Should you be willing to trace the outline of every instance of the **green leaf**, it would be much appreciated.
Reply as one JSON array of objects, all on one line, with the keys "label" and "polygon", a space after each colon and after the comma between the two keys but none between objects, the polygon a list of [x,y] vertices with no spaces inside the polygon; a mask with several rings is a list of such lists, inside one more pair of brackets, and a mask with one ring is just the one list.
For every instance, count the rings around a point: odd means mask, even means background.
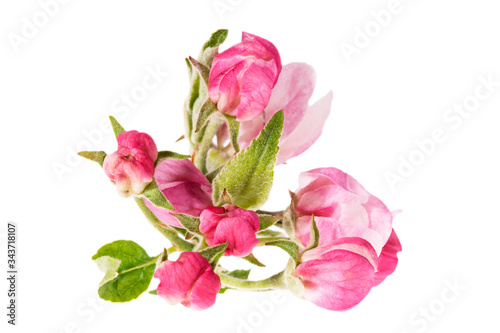
[{"label": "green leaf", "polygon": [[153,290],[149,291],[149,294],[156,295],[158,295],[157,292],[156,288],[155,290]]},{"label": "green leaf", "polygon": [[265,203],[267,199],[272,186],[273,178],[273,170],[279,148],[278,145],[284,121],[282,110],[273,116],[257,138],[253,140],[249,147],[241,151],[230,161],[226,165],[213,181],[213,200],[216,205],[219,205],[219,201],[224,188],[228,191],[234,205],[246,209],[251,209],[256,208]]},{"label": "green leaf", "polygon": [[116,138],[118,135],[126,131],[124,129],[113,116],[109,116],[110,121]]},{"label": "green leaf", "polygon": [[279,231],[272,230],[270,229],[265,229],[267,230],[263,230],[256,233],[257,238],[262,237],[286,237],[286,235]]},{"label": "green leaf", "polygon": [[266,245],[275,246],[279,247],[288,253],[292,259],[296,262],[298,262],[299,258],[299,248],[297,244],[291,241],[287,240],[276,240],[278,241],[267,242]]},{"label": "green leaf", "polygon": [[191,64],[197,71],[200,76],[203,80],[207,87],[208,87],[208,83],[210,71],[210,69],[206,66],[190,56],[188,57],[189,61]]},{"label": "green leaf", "polygon": [[214,112],[218,111],[217,108],[216,104],[212,102],[208,97],[207,99],[203,104],[200,109],[196,123],[195,130],[195,132],[199,132],[203,127],[209,118]]},{"label": "green leaf", "polygon": [[[247,280],[251,270],[233,270],[235,271],[227,272],[222,272],[225,274],[232,277],[244,280]],[[224,294],[228,289],[232,289],[228,287],[222,287],[219,292],[219,294]]]},{"label": "green leaf", "polygon": [[228,123],[228,125],[230,136],[231,142],[236,152],[240,150],[238,141],[240,122],[236,121],[236,117],[228,115],[225,114],[225,117]]},{"label": "green leaf", "polygon": [[199,228],[200,223],[200,219],[197,217],[192,216],[183,214],[181,214],[169,213],[174,216],[185,229],[195,234],[201,235]]},{"label": "green leaf", "polygon": [[216,267],[219,260],[224,254],[227,247],[229,243],[227,241],[226,243],[206,248],[201,251],[200,250],[200,254],[208,260],[214,270],[215,270]]},{"label": "green leaf", "polygon": [[264,214],[258,214],[258,216],[260,220],[260,225],[259,230],[264,230],[272,226],[277,222],[283,218],[282,216],[276,216]]},{"label": "green leaf", "polygon": [[311,222],[310,239],[308,247],[305,249],[308,250],[315,248],[319,245],[320,234],[314,219],[314,215],[312,215],[311,218]]},{"label": "green leaf", "polygon": [[252,254],[249,255],[245,257],[243,257],[241,258],[259,267],[267,267],[262,263]]},{"label": "green leaf", "polygon": [[158,157],[155,163],[155,167],[157,165],[164,160],[169,159],[187,159],[191,157],[190,155],[185,155],[174,152],[168,151],[159,151],[158,153]]},{"label": "green leaf", "polygon": [[153,180],[145,189],[142,195],[148,199],[153,204],[158,207],[163,208],[170,210],[174,210],[174,208],[159,189],[157,185],[155,180]]},{"label": "green leaf", "polygon": [[105,275],[99,286],[98,294],[101,298],[113,302],[126,302],[135,299],[144,292],[148,288],[155,271],[158,260],[163,254],[157,257],[149,257],[145,250],[133,241],[120,240],[102,246],[92,258],[96,262],[98,266],[105,274]]},{"label": "green leaf", "polygon": [[210,38],[203,46],[200,54],[198,58],[201,62],[205,64],[210,68],[214,57],[218,54],[218,48],[226,39],[228,34],[228,30],[224,29],[220,29],[213,33]]},{"label": "green leaf", "polygon": [[95,162],[97,162],[102,168],[104,160],[107,155],[104,151],[80,151],[82,152],[78,152],[78,155]]}]

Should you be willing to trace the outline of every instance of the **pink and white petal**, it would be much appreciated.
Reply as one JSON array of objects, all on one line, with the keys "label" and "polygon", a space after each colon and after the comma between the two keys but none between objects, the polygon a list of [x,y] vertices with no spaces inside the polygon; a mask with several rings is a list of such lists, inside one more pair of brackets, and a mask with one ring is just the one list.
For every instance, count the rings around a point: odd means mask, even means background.
[{"label": "pink and white petal", "polygon": [[396,268],[398,262],[397,253],[403,250],[400,242],[393,228],[389,239],[383,248],[378,262],[378,270],[375,274],[374,281],[374,286],[377,286],[385,280],[385,278],[394,272]]},{"label": "pink and white petal", "polygon": [[302,120],[291,134],[281,142],[276,164],[277,165],[284,163],[285,161],[302,153],[306,150],[318,139],[322,132],[323,126],[330,112],[331,104],[333,96],[332,92],[330,92],[310,107],[309,106]]}]

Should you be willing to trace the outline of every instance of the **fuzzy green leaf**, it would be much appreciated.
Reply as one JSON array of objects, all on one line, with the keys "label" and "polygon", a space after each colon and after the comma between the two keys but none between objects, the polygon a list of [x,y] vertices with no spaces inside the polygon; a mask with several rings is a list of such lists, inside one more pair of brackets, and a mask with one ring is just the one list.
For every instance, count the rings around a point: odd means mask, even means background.
[{"label": "fuzzy green leaf", "polygon": [[107,155],[104,151],[80,151],[82,152],[78,152],[78,155],[95,162],[97,162],[102,168],[104,160]]},{"label": "fuzzy green leaf", "polygon": [[124,132],[125,132],[125,130],[118,122],[113,116],[109,116],[110,121],[116,138],[118,135]]},{"label": "fuzzy green leaf", "polygon": [[[232,277],[244,280],[247,280],[251,270],[233,270],[235,271],[228,272],[224,272],[224,274],[225,274]],[[228,289],[232,289],[228,287],[222,287],[219,292],[219,294],[224,294]]]},{"label": "fuzzy green leaf", "polygon": [[315,248],[319,245],[320,235],[320,234],[315,221],[314,219],[314,215],[312,215],[311,218],[311,224],[310,237],[310,241],[306,250],[309,250]]},{"label": "fuzzy green leaf", "polygon": [[228,34],[228,30],[224,29],[220,29],[213,33],[210,38],[203,46],[201,52],[199,56],[199,60],[210,68],[214,57],[218,54],[218,48],[226,39]]},{"label": "fuzzy green leaf", "polygon": [[208,83],[210,71],[210,69],[206,66],[192,57],[191,56],[188,58],[193,68],[194,67],[197,71],[198,73],[201,77],[207,87],[208,87]]},{"label": "fuzzy green leaf", "polygon": [[224,254],[227,247],[229,243],[227,241],[226,243],[207,248],[204,249],[199,253],[208,260],[214,270],[219,260]]},{"label": "fuzzy green leaf", "polygon": [[236,121],[236,117],[228,115],[225,114],[225,117],[228,123],[228,125],[230,136],[231,142],[236,152],[240,150],[238,141],[240,122]]},{"label": "fuzzy green leaf", "polygon": [[199,228],[200,223],[200,219],[197,217],[192,216],[183,214],[169,213],[174,216],[185,229],[192,233],[196,234],[201,235]]},{"label": "fuzzy green leaf", "polygon": [[267,242],[266,245],[275,246],[279,247],[288,253],[292,259],[296,262],[298,262],[299,258],[299,248],[297,244],[291,241],[287,240],[276,240],[278,241]]},{"label": "fuzzy green leaf", "polygon": [[209,99],[207,99],[200,108],[195,128],[195,132],[199,132],[203,127],[209,118],[214,112],[218,111],[217,108],[216,104],[214,103]]},{"label": "fuzzy green leaf", "polygon": [[190,155],[185,155],[174,152],[168,151],[159,151],[158,153],[158,157],[155,163],[155,167],[157,165],[164,160],[169,159],[187,159],[191,157]]},{"label": "fuzzy green leaf", "polygon": [[267,199],[272,186],[274,172],[273,170],[279,148],[278,145],[283,125],[283,110],[273,116],[257,138],[253,140],[249,147],[241,151],[230,161],[226,165],[213,181],[213,200],[216,205],[220,205],[220,199],[222,192],[226,189],[230,196],[234,205],[246,209],[251,209],[256,208],[265,203]]},{"label": "fuzzy green leaf", "polygon": [[259,267],[267,267],[262,263],[252,254],[249,255],[245,257],[243,257],[241,258]]},{"label": "fuzzy green leaf", "polygon": [[277,222],[283,218],[282,216],[277,216],[262,214],[258,214],[258,216],[260,220],[260,225],[259,230],[264,230],[272,226]]},{"label": "fuzzy green leaf", "polygon": [[135,299],[145,291],[147,290],[155,271],[158,259],[164,255],[163,253],[157,257],[150,257],[143,248],[134,242],[123,240],[119,240],[103,246],[98,251],[92,258],[96,262],[98,266],[105,274],[104,279],[100,282],[98,293],[101,298],[113,302],[126,302]]},{"label": "fuzzy green leaf", "polygon": [[170,210],[174,210],[174,208],[159,189],[157,185],[155,180],[153,180],[145,189],[143,193],[142,193],[144,197],[145,197],[152,203],[156,206],[162,208],[164,208]]}]

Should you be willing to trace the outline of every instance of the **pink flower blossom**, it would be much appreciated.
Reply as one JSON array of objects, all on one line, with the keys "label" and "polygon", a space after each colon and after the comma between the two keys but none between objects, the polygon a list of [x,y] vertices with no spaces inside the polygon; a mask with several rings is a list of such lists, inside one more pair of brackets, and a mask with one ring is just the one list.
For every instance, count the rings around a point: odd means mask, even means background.
[{"label": "pink flower blossom", "polygon": [[[256,118],[241,122],[238,140],[241,150],[250,145],[251,141],[256,138],[274,114],[283,109],[284,114],[284,125],[279,144],[280,149],[277,158],[276,165],[280,164],[304,152],[318,139],[322,132],[323,126],[330,112],[333,94],[330,92],[310,106],[309,101],[315,86],[315,72],[311,66],[303,63],[291,63],[284,66],[277,83],[273,89],[269,103],[262,113]],[[218,133],[219,140],[227,140],[229,136],[227,126],[223,126]]]},{"label": "pink flower blossom", "polygon": [[208,207],[200,214],[200,230],[204,235],[208,245],[213,246],[229,242],[225,255],[233,255],[239,257],[243,257],[249,255],[258,242],[255,234],[259,230],[260,222],[258,215],[255,212],[239,208],[233,205],[225,205],[222,207]]},{"label": "pink flower blossom", "polygon": [[358,304],[369,292],[374,285],[374,280],[377,263],[377,256],[372,246],[362,238],[343,238],[336,240],[325,246],[319,247],[305,252],[301,258],[302,263],[295,268],[295,276],[301,279],[304,286],[303,292],[298,296],[308,300],[319,306],[329,310],[340,311],[346,310]]},{"label": "pink flower blossom", "polygon": [[[212,189],[211,184],[199,169],[188,159],[166,159],[157,165],[154,176],[158,187],[174,208],[173,212],[195,216],[199,216],[202,211],[207,207],[212,205]],[[177,227],[183,228],[176,218],[170,214],[170,210],[158,207],[154,205],[146,199],[144,199],[147,206],[162,222]]]},{"label": "pink flower blossom", "polygon": [[272,43],[260,37],[243,32],[241,42],[214,57],[209,77],[209,96],[212,101],[217,104],[218,110],[229,115],[236,116],[238,120],[250,120],[260,115],[269,102],[271,91],[278,79],[281,69],[281,60],[277,49]]},{"label": "pink flower blossom", "polygon": [[108,177],[114,182],[119,193],[125,196],[141,194],[147,185],[153,180],[154,168],[154,164],[158,155],[158,151],[155,143],[151,137],[147,134],[138,132],[134,130],[121,133],[117,138],[118,144],[118,150],[105,158],[103,165],[104,170]]},{"label": "pink flower blossom", "polygon": [[392,215],[383,202],[368,192],[351,176],[335,168],[319,168],[302,173],[299,178],[299,189],[294,193],[295,198],[292,206],[296,215],[296,235],[305,246],[309,241],[311,216],[313,214],[320,233],[320,244],[324,245],[334,240],[345,237],[359,237],[368,241],[373,247],[377,254],[381,253],[383,247],[388,241],[392,228]]},{"label": "pink flower blossom", "polygon": [[219,276],[215,274],[207,259],[197,252],[182,252],[176,262],[168,260],[161,263],[155,272],[154,277],[160,279],[160,283],[157,288],[157,294],[173,305],[180,303],[187,307],[196,310],[202,310],[211,307],[215,302],[217,294],[221,288],[221,284]]},{"label": "pink flower blossom", "polygon": [[397,253],[403,250],[400,242],[394,230],[392,230],[391,234],[388,241],[384,246],[378,260],[377,272],[375,273],[374,282],[374,286],[377,286],[385,280],[385,278],[394,272],[396,268],[398,262]]}]

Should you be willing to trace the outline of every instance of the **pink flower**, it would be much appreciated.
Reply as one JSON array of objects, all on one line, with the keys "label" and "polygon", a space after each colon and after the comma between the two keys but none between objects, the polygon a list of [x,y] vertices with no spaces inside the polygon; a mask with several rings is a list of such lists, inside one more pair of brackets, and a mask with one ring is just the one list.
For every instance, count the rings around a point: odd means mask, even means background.
[{"label": "pink flower", "polygon": [[394,272],[396,268],[398,262],[397,253],[403,250],[400,242],[394,230],[392,230],[391,234],[388,241],[384,246],[380,255],[378,259],[378,264],[377,271],[374,278],[374,286],[377,286],[384,281],[386,277]]},{"label": "pink flower", "polygon": [[[203,209],[212,205],[212,189],[211,184],[199,169],[188,159],[166,159],[157,165],[154,177],[159,188],[174,208],[174,212],[194,216],[199,216]],[[146,199],[144,199],[147,206],[162,222],[177,227],[183,228],[176,218],[170,214],[171,211],[154,205]]]},{"label": "pink flower", "polygon": [[296,236],[305,246],[309,242],[311,214],[313,214],[320,233],[320,244],[324,245],[334,240],[345,237],[359,237],[364,239],[372,245],[377,254],[381,253],[383,247],[388,241],[392,228],[392,215],[383,202],[368,192],[351,176],[335,168],[319,168],[302,173],[299,178],[299,187],[294,196],[292,207],[296,216]]},{"label": "pink flower", "polygon": [[377,265],[377,256],[371,245],[362,238],[342,238],[334,241],[327,245],[307,251],[301,257],[302,262],[295,270],[295,276],[301,279],[304,286],[303,292],[298,296],[308,300],[319,306],[329,310],[340,311],[349,309],[358,304],[369,292],[374,285],[375,272]]},{"label": "pink flower", "polygon": [[151,137],[147,134],[138,132],[134,130],[121,133],[117,138],[118,144],[118,150],[105,158],[103,165],[104,170],[107,175],[115,184],[119,193],[125,196],[141,194],[147,185],[153,180],[154,168],[154,164],[158,155],[158,151],[155,143]]},{"label": "pink flower", "polygon": [[239,257],[243,257],[249,255],[258,242],[255,234],[259,230],[260,222],[258,215],[255,212],[239,208],[233,205],[225,205],[222,207],[208,207],[200,214],[200,230],[204,235],[208,245],[213,246],[229,242],[225,255],[233,255]]},{"label": "pink flower", "polygon": [[[309,105],[309,100],[313,92],[315,84],[315,73],[312,67],[303,63],[292,63],[283,67],[281,74],[276,85],[273,89],[269,103],[262,114],[254,119],[241,122],[238,140],[241,150],[250,145],[251,141],[258,136],[260,132],[275,113],[283,109],[284,114],[284,125],[279,144],[279,151],[276,164],[280,164],[304,152],[318,139],[322,132],[323,126],[329,114],[333,95],[330,92],[312,105]],[[229,139],[227,126],[223,126],[218,134],[220,140]]]},{"label": "pink flower", "polygon": [[207,259],[197,252],[182,252],[176,262],[168,260],[161,263],[155,272],[154,277],[160,279],[160,283],[157,288],[157,294],[173,305],[179,302],[185,306],[197,310],[202,310],[211,307],[215,302],[216,296],[221,287],[219,275],[215,274]]},{"label": "pink flower", "polygon": [[241,42],[214,57],[209,77],[209,96],[212,102],[216,103],[219,111],[234,116],[239,120],[250,120],[260,115],[269,102],[271,91],[277,81],[282,67],[279,53],[275,46],[263,38],[243,32]]}]

